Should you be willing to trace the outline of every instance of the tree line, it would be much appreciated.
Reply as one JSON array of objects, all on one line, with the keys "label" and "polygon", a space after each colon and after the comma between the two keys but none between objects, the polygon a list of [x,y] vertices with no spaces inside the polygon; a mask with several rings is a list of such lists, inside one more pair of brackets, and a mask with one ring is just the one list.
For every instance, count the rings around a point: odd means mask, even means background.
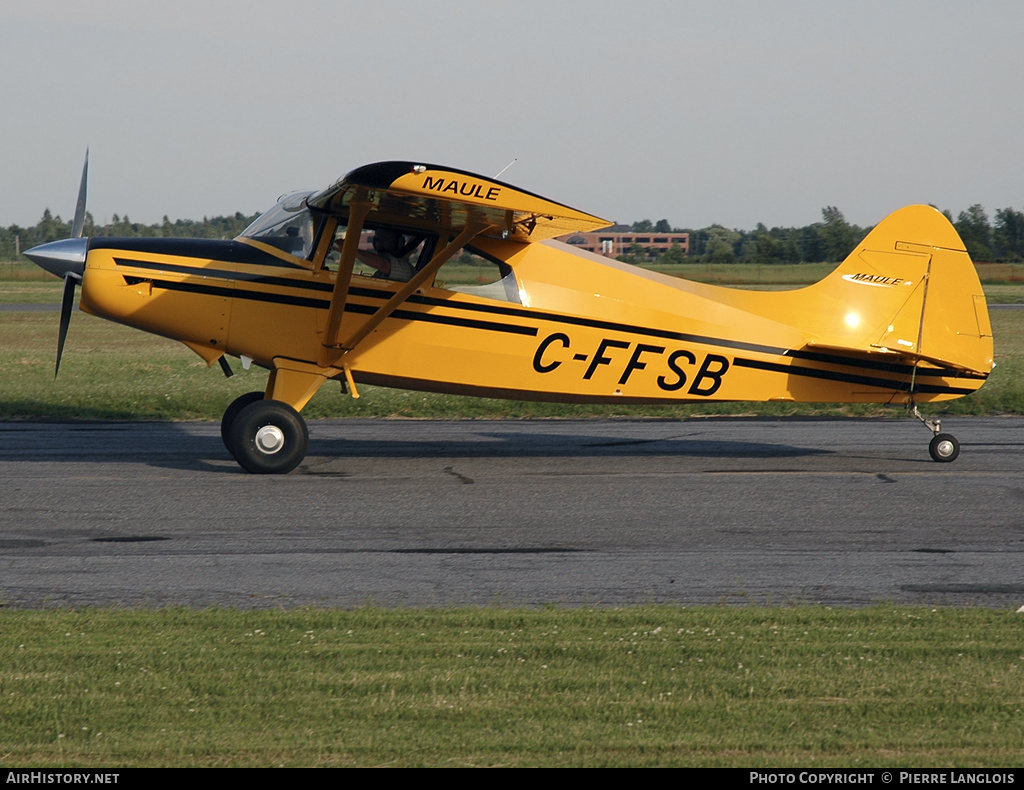
[{"label": "tree line", "polygon": [[[87,211],[84,223],[84,235],[88,237],[162,237],[228,239],[235,237],[258,217],[259,213],[248,215],[237,212],[232,216],[205,217],[201,220],[171,220],[165,215],[162,222],[148,225],[132,222],[127,215],[123,217],[114,214],[110,222],[103,225],[96,225],[91,214]],[[21,253],[32,247],[52,241],[69,238],[71,234],[71,221],[66,222],[58,215],[54,216],[47,207],[41,219],[35,226],[23,227],[16,225],[0,228],[0,261],[26,260]]]},{"label": "tree line", "polygon": [[[661,263],[688,262],[719,263],[745,262],[766,263],[839,262],[873,229],[850,224],[836,206],[825,206],[821,221],[802,227],[767,227],[760,222],[753,231],[730,229],[718,224],[699,229],[673,228],[665,218],[656,222],[644,220],[631,224],[634,232],[686,232],[690,234],[690,252],[686,256],[678,246],[655,258]],[[954,218],[948,210],[943,212],[956,228],[975,262],[1024,262],[1024,213],[1011,208],[997,209],[993,224],[981,204],[974,204]],[[91,214],[86,213],[85,236],[206,238],[232,239],[260,215],[237,212],[231,216],[204,217],[201,221],[163,218],[162,222],[146,225],[115,214],[108,224],[96,225]],[[0,226],[0,261],[26,260],[20,253],[34,246],[71,236],[71,224],[46,209],[35,227]],[[653,256],[646,250],[636,247],[619,259],[629,262],[650,262]]]},{"label": "tree line", "polygon": [[[690,252],[685,257],[680,249],[670,250],[656,258],[660,263],[689,262],[716,263],[803,263],[840,262],[873,228],[849,224],[837,206],[827,206],[821,210],[822,221],[802,227],[767,227],[760,222],[753,231],[730,229],[718,224],[698,229],[672,227],[666,218],[654,223],[646,219],[632,224],[633,232],[685,232],[690,234]],[[1024,262],[1024,213],[1011,208],[997,209],[993,224],[981,204],[975,204],[954,217],[947,209],[942,212],[956,228],[973,260],[977,262]],[[652,260],[645,249],[635,248],[619,258],[627,262],[642,262]]]}]

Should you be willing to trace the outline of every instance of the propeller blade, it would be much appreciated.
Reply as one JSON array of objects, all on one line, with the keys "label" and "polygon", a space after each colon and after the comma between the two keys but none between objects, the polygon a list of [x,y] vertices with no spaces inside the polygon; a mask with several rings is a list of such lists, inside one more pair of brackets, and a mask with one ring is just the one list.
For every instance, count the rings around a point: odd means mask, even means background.
[{"label": "propeller blade", "polygon": [[68,330],[71,314],[73,307],[76,287],[81,278],[70,272],[64,276],[64,284],[61,307],[58,343],[55,370],[55,379],[57,377]]},{"label": "propeller blade", "polygon": [[87,179],[88,177],[88,160],[89,152],[87,148],[83,169],[72,229],[71,238],[81,238],[83,233],[86,209]]}]

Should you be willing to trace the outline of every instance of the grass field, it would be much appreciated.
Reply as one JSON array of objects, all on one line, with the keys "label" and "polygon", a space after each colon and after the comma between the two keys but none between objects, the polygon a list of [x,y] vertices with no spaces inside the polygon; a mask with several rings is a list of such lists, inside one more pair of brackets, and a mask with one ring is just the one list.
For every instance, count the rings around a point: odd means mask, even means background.
[{"label": "grass field", "polygon": [[644,766],[855,767],[1018,766],[1024,745],[1022,615],[987,610],[771,608],[643,607],[630,609],[522,610],[487,609],[249,612],[210,610],[0,612],[0,693],[4,697],[0,749],[5,766]]}]

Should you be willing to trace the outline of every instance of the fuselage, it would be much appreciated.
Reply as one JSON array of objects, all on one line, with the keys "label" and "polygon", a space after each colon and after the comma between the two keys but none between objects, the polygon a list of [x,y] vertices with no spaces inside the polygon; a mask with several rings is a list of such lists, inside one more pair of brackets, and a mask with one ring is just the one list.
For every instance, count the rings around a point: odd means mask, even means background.
[{"label": "fuselage", "polygon": [[[512,269],[518,298],[513,301],[451,290],[440,280],[419,289],[363,341],[329,367],[328,375],[340,376],[346,364],[355,381],[418,389],[525,399],[599,402],[700,400],[902,402],[913,389],[917,401],[940,400],[967,394],[980,386],[987,371],[958,369],[935,363],[912,364],[888,355],[834,350],[864,329],[849,327],[849,304],[839,312],[823,289],[775,293],[736,291],[659,275],[552,242],[525,243],[480,238],[476,250]],[[90,242],[81,308],[92,314],[181,341],[212,362],[222,354],[248,358],[271,370],[279,359],[318,364],[336,273],[280,250],[246,240],[96,239]],[[351,336],[402,284],[358,275],[351,280],[340,336]],[[879,291],[863,286],[852,295],[877,300]],[[891,293],[895,311],[904,292]]]},{"label": "fuselage", "polygon": [[[326,381],[338,378],[355,398],[359,383],[496,397],[558,401],[654,403],[715,400],[915,403],[961,397],[981,387],[993,367],[993,340],[984,293],[961,240],[947,218],[929,206],[906,206],[879,223],[836,270],[815,285],[793,291],[769,293],[715,287],[653,273],[553,241],[556,237],[608,227],[608,221],[468,171],[395,160],[360,167],[322,191],[286,194],[233,241],[79,238],[84,219],[85,168],[72,238],[28,250],[27,256],[64,280],[56,372],[68,329],[76,288],[81,283],[84,312],[183,342],[211,365],[231,356],[270,370],[264,390],[242,394],[225,409],[220,428],[225,447],[246,471],[285,474],[303,461],[310,437],[300,411]],[[935,434],[928,450],[935,461],[950,462],[960,453],[957,440],[912,409]]]}]

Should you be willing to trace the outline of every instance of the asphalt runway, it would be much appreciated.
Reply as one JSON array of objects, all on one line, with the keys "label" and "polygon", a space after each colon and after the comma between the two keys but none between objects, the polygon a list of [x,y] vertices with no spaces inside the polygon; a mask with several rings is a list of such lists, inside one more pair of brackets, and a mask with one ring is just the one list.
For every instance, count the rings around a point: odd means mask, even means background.
[{"label": "asphalt runway", "polygon": [[281,477],[250,476],[238,469],[221,445],[217,423],[0,423],[0,605],[8,607],[218,605],[227,607],[521,605],[898,603],[1019,608],[1024,600],[1024,418],[954,418],[943,423],[963,444],[959,461],[936,465],[927,454],[928,431],[915,420],[467,421],[328,420],[311,423],[310,455],[295,473]]}]

